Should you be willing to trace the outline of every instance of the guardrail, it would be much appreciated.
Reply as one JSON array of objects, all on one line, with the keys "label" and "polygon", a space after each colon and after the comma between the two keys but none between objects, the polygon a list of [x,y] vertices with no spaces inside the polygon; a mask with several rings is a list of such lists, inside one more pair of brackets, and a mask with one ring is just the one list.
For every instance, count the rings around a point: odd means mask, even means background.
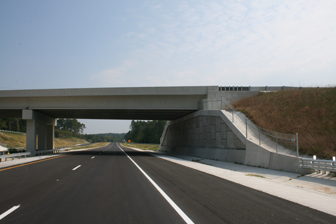
[{"label": "guardrail", "polygon": [[26,158],[27,156],[31,156],[31,152],[28,152],[24,153],[17,153],[2,155],[0,157],[1,161],[3,159],[5,159],[6,162],[8,158],[12,158],[12,160],[15,158],[19,158],[19,159],[24,156]]},{"label": "guardrail", "polygon": [[335,158],[334,156],[334,160],[321,160],[313,159],[301,158],[300,161],[300,166],[301,168],[305,168],[319,170],[329,171],[336,172],[336,163]]},{"label": "guardrail", "polygon": [[26,135],[26,133],[24,132],[11,131],[7,130],[0,130],[0,132],[6,132],[13,133]]},{"label": "guardrail", "polygon": [[4,158],[6,162],[10,157],[13,161],[15,157],[20,159],[20,158],[34,155],[36,156],[52,154],[62,153],[62,152],[71,150],[71,148],[61,148],[57,149],[45,150],[29,152],[21,153],[14,153],[10,154],[0,155],[0,163]]},{"label": "guardrail", "polygon": [[39,151],[35,151],[34,153],[37,157],[37,155],[42,155],[55,154],[60,153],[66,151],[68,151],[72,148],[59,148],[59,149],[43,150]]}]

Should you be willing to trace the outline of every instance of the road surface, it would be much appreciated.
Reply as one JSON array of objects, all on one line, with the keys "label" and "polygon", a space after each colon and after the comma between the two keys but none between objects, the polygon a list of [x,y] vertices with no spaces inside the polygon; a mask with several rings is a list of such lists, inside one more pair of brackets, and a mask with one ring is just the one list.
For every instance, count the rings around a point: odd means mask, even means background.
[{"label": "road surface", "polygon": [[233,183],[229,181],[158,158],[146,153],[136,151],[123,147],[116,143],[111,143],[105,147],[63,155],[45,160],[8,168],[0,169],[0,223],[83,223],[184,223],[189,222],[202,223],[336,223],[336,217]]}]

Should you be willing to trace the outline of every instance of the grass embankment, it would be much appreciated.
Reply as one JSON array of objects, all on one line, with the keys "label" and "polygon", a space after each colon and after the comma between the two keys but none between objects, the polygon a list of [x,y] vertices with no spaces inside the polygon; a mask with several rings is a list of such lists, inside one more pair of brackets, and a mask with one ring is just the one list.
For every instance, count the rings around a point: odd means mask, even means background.
[{"label": "grass embankment", "polygon": [[[0,132],[0,142],[6,144],[8,148],[22,147],[26,147],[26,135],[22,134],[13,133],[7,132]],[[63,147],[71,146],[79,144],[83,144],[88,143],[86,140],[78,138],[72,137],[70,138],[55,138],[55,146],[56,148]]]},{"label": "grass embankment", "polygon": [[158,143],[157,145],[149,144],[144,144],[128,143],[122,143],[123,146],[127,147],[140,148],[138,149],[149,150],[158,151],[159,147]]},{"label": "grass embankment", "polygon": [[292,134],[299,133],[299,148],[300,152],[309,155],[315,155],[319,158],[331,159],[332,156],[336,156],[336,88],[314,88],[310,89],[304,89],[290,90],[266,93],[261,93],[258,95],[232,104],[237,110],[241,111],[258,126],[277,132]]},{"label": "grass embankment", "polygon": [[8,148],[21,147],[25,147],[26,145],[26,135],[14,133],[4,132],[0,132],[0,142],[6,144]]},{"label": "grass embankment", "polygon": [[82,144],[89,143],[86,140],[78,138],[72,137],[70,138],[55,138],[54,142],[55,146],[55,147],[59,148],[57,147],[62,147],[73,146],[78,144]]}]

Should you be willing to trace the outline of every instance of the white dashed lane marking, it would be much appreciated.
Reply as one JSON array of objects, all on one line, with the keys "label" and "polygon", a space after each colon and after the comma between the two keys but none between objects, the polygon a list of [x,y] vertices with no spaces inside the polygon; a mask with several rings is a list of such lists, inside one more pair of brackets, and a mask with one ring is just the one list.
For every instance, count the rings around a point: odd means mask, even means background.
[{"label": "white dashed lane marking", "polygon": [[15,206],[8,210],[2,214],[0,216],[0,221],[2,219],[14,211],[20,207],[20,205],[16,205],[18,206]]},{"label": "white dashed lane marking", "polygon": [[72,169],[75,170],[79,168],[80,167],[82,166],[80,165],[79,165],[76,167]]}]

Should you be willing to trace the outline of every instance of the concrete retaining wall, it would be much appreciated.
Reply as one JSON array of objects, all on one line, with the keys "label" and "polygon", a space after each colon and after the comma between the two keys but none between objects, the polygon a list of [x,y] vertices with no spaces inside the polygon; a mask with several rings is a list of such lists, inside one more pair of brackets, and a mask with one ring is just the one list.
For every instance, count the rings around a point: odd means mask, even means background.
[{"label": "concrete retaining wall", "polygon": [[219,115],[216,111],[198,111],[193,114],[169,123],[168,123],[161,139],[160,150],[180,154],[197,156],[202,158],[215,159],[230,162],[244,163],[245,145],[237,136]]},{"label": "concrete retaining wall", "polygon": [[313,170],[299,168],[300,162],[298,157],[287,155],[273,153],[262,147],[246,139],[244,134],[219,110],[201,110],[174,121],[170,121],[166,126],[162,136],[159,150],[173,153],[200,157],[203,158],[212,159],[229,162],[235,162],[247,165],[298,173],[309,173]]}]

